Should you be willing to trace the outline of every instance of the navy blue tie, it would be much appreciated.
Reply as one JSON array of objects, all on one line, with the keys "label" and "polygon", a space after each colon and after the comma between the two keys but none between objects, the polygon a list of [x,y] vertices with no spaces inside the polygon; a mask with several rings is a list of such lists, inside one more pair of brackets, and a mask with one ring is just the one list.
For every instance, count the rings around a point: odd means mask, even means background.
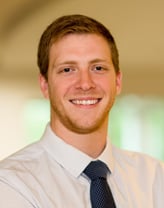
[{"label": "navy blue tie", "polygon": [[88,165],[84,171],[85,174],[89,177],[91,181],[90,192],[90,196],[92,207],[93,208],[116,208],[114,200],[110,189],[106,179],[107,175],[107,174],[109,171],[108,166],[107,168],[106,164],[99,160],[95,161],[93,161]]}]

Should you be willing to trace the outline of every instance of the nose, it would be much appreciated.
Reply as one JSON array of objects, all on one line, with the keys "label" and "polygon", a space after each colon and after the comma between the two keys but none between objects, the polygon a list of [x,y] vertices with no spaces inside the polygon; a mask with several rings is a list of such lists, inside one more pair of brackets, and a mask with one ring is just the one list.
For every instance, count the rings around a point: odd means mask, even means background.
[{"label": "nose", "polygon": [[96,87],[95,86],[95,85],[93,77],[90,71],[82,71],[80,72],[79,73],[79,78],[77,84],[77,88],[79,88],[85,91],[89,90]]}]

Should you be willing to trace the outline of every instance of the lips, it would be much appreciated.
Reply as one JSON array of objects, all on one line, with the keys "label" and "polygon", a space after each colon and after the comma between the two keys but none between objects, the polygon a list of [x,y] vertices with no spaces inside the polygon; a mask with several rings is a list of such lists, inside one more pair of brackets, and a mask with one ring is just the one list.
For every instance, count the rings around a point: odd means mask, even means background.
[{"label": "lips", "polygon": [[71,100],[72,103],[76,105],[85,105],[86,106],[93,105],[97,104],[100,100],[101,99],[75,99]]}]

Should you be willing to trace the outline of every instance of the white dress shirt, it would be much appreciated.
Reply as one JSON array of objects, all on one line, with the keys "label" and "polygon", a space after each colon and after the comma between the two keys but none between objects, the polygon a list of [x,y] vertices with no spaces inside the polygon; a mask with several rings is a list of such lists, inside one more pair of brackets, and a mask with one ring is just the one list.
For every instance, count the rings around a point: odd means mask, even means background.
[{"label": "white dress shirt", "polygon": [[[39,142],[31,145],[11,156],[0,163],[0,208],[91,208],[89,191],[90,187],[90,182],[83,172],[85,168],[93,159],[82,152],[67,144],[53,133],[49,125],[48,125],[42,138]],[[117,208],[164,208],[164,164],[148,156],[137,153],[121,150],[112,146],[108,140],[108,145],[98,159],[101,160],[107,164],[111,172],[108,176],[108,182],[112,191]]]}]

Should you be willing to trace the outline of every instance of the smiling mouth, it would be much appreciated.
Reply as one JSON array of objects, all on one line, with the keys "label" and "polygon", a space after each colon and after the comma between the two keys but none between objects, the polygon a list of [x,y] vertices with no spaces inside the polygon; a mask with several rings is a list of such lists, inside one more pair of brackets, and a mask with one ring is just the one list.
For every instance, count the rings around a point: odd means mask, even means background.
[{"label": "smiling mouth", "polygon": [[100,98],[98,99],[89,99],[81,100],[75,99],[71,100],[72,103],[76,105],[86,105],[84,106],[94,105],[98,103],[98,101],[99,103],[101,99]]}]

